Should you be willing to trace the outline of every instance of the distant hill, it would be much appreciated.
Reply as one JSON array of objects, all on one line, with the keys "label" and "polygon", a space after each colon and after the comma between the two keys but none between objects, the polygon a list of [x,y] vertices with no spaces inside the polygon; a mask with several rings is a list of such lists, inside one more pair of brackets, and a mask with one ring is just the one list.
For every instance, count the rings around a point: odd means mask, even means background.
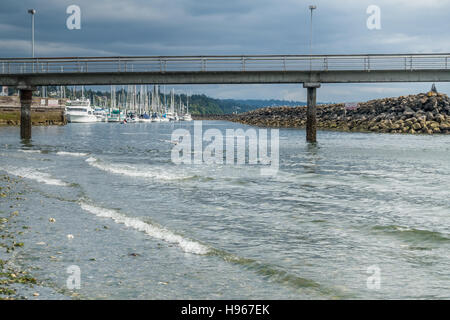
[{"label": "distant hill", "polygon": [[[241,113],[264,107],[275,106],[296,106],[305,105],[305,102],[278,100],[270,99],[272,100],[250,99],[218,99],[209,97],[205,95],[194,95],[190,97],[190,109],[193,114],[203,115],[212,114],[222,114]],[[183,95],[181,99],[185,99]]]},{"label": "distant hill", "polygon": [[272,99],[268,100],[256,99],[247,99],[243,100],[233,99],[223,99],[222,101],[235,103],[247,105],[259,108],[271,106],[293,106],[306,105],[306,102],[293,101],[283,100]]}]

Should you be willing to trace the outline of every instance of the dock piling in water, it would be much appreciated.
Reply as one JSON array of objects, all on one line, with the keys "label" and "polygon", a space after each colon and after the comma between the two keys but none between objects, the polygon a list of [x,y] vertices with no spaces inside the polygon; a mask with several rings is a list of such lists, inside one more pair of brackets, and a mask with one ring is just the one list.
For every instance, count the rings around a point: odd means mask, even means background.
[{"label": "dock piling in water", "polygon": [[20,133],[21,139],[26,140],[31,139],[31,115],[32,93],[33,91],[30,87],[25,89],[20,89],[20,100],[21,108],[20,129]]},{"label": "dock piling in water", "polygon": [[317,122],[316,117],[317,112],[316,107],[316,89],[320,87],[320,83],[304,83],[302,87],[307,88],[307,110],[306,133],[306,141],[311,143],[315,143],[316,141]]}]

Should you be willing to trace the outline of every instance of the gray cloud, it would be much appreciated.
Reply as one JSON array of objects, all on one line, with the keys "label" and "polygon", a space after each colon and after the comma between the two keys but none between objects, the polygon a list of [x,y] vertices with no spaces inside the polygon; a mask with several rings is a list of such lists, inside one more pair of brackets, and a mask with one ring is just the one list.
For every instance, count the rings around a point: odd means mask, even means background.
[{"label": "gray cloud", "polygon": [[[196,55],[219,54],[307,54],[309,50],[309,15],[308,6],[311,1],[295,0],[133,0],[27,0],[21,1],[3,0],[0,9],[0,57],[30,56],[30,19],[27,8],[36,8],[36,56],[140,55]],[[450,1],[389,0],[349,0],[345,1],[315,0],[318,8],[314,13],[314,53],[391,53],[420,52],[450,52],[450,36],[446,31],[450,25],[447,15],[450,10]],[[361,85],[326,85],[318,92],[321,100],[362,100],[389,95],[394,96],[428,89],[429,84],[396,84],[371,86]],[[197,92],[203,90],[209,94],[220,97],[276,98],[305,97],[301,86],[282,86],[208,86],[196,87]],[[82,30],[67,30],[66,25],[66,7],[72,4],[80,5],[82,12]],[[366,29],[366,7],[372,4],[380,5],[382,29],[374,31]],[[450,88],[443,83],[442,90]]]}]

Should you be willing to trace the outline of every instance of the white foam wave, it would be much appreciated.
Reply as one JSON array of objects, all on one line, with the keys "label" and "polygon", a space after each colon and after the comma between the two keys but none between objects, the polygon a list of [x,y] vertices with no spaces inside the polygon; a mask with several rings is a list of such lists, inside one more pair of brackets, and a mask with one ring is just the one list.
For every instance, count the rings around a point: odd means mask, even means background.
[{"label": "white foam wave", "polygon": [[152,237],[169,243],[178,245],[185,252],[203,255],[208,253],[209,251],[208,247],[202,244],[185,238],[168,230],[163,227],[144,222],[136,218],[128,217],[114,210],[95,206],[84,202],[80,202],[80,207],[84,210],[93,214],[99,217],[110,218],[116,222],[139,231],[143,232]]},{"label": "white foam wave", "polygon": [[55,178],[51,177],[51,175],[47,173],[41,172],[31,168],[5,168],[7,169],[3,169],[10,174],[37,181],[37,182],[44,183],[49,185],[64,186],[69,186],[69,184],[65,182]]},{"label": "white foam wave", "polygon": [[29,153],[41,153],[41,151],[39,150],[33,150],[19,149],[20,152]]},{"label": "white foam wave", "polygon": [[89,155],[86,153],[72,152],[60,151],[59,151],[55,154],[65,156],[82,157],[87,156]]},{"label": "white foam wave", "polygon": [[189,178],[193,176],[187,176],[187,175],[170,172],[159,168],[155,166],[141,166],[126,164],[115,164],[102,162],[95,158],[91,157],[85,160],[90,165],[98,169],[111,173],[120,175],[124,175],[130,177],[147,179],[166,180],[179,180]]}]

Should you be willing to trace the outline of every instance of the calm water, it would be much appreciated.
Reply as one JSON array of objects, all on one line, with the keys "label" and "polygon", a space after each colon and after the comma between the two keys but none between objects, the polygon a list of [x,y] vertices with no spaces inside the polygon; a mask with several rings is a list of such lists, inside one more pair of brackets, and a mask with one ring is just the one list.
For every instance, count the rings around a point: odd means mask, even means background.
[{"label": "calm water", "polygon": [[[81,268],[81,289],[77,291],[82,298],[203,299],[259,299],[450,298],[450,136],[428,136],[319,132],[317,146],[306,145],[304,130],[280,130],[280,169],[277,175],[270,177],[260,175],[259,167],[247,165],[176,165],[171,162],[171,132],[177,128],[194,129],[192,123],[111,124],[70,124],[65,127],[33,127],[33,142],[27,145],[19,143],[19,128],[0,127],[0,172],[22,177],[26,186],[25,199],[20,208],[20,222],[31,228],[20,239],[26,244],[16,256],[16,263],[33,269],[33,274],[53,290],[62,292],[66,285],[67,266],[76,265]],[[227,122],[203,121],[203,128],[232,129],[249,127]],[[374,268],[380,272],[380,289],[368,289],[367,282]],[[41,294],[40,298],[55,297],[50,289],[48,294]],[[50,216],[57,222],[49,223]]]}]

